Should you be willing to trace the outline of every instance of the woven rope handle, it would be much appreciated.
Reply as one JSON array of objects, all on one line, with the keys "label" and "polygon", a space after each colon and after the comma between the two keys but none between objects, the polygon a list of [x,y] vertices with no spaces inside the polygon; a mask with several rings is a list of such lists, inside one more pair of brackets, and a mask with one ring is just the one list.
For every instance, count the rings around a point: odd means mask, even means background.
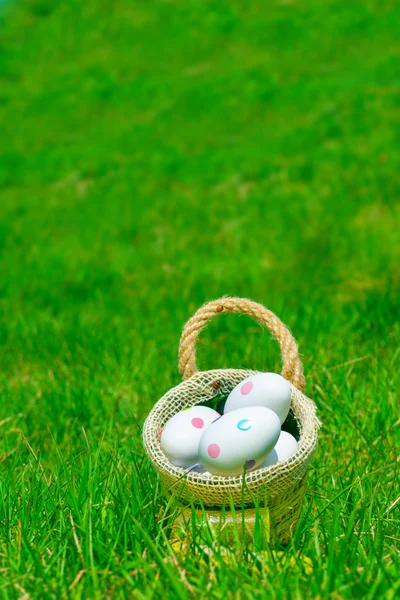
[{"label": "woven rope handle", "polygon": [[305,383],[302,364],[299,357],[297,345],[292,335],[288,329],[277,316],[262,305],[247,299],[231,297],[225,297],[205,304],[188,320],[182,333],[179,348],[179,371],[184,381],[197,372],[196,359],[196,344],[199,334],[213,317],[227,313],[236,313],[248,315],[270,331],[273,336],[280,344],[283,366],[281,375],[301,391],[304,391]]}]

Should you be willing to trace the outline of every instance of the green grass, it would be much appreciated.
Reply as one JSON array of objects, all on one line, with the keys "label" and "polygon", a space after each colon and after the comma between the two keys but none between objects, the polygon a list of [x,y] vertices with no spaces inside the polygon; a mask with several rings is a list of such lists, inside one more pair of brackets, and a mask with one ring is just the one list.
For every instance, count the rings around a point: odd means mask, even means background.
[{"label": "green grass", "polygon": [[[399,593],[399,432],[400,156],[399,3],[392,1],[171,1],[29,0],[1,9],[0,43],[0,598],[37,598],[396,598]],[[185,321],[202,302],[225,294],[246,296],[265,304],[288,324],[298,341],[304,362],[308,395],[315,400],[323,426],[311,467],[303,518],[292,543],[280,554],[258,553],[250,546],[233,545],[226,556],[217,542],[212,559],[203,554],[197,537],[188,552],[175,554],[168,543],[174,510],[165,497],[141,447],[141,425],[154,402],[179,380],[176,363],[180,332]],[[277,345],[248,319],[229,316],[214,321],[202,336],[198,357],[200,368],[237,367],[279,370],[280,362]],[[312,563],[312,575],[305,567],[304,556]]]}]

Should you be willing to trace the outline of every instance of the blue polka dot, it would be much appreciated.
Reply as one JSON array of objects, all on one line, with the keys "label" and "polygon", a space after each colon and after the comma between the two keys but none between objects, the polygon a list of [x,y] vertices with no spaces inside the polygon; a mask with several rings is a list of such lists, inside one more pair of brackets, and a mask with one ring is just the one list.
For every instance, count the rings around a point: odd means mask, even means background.
[{"label": "blue polka dot", "polygon": [[247,431],[252,428],[251,427],[252,425],[250,420],[248,419],[241,419],[237,424],[237,428],[242,431]]}]

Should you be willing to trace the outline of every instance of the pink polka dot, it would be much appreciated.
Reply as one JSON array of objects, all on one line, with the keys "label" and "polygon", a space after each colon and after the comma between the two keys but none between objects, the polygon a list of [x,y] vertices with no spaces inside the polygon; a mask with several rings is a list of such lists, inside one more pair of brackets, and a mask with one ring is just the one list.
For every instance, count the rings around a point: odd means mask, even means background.
[{"label": "pink polka dot", "polygon": [[204,427],[204,423],[203,419],[196,417],[198,418],[194,418],[191,420],[191,424],[196,428],[200,429]]},{"label": "pink polka dot", "polygon": [[253,384],[251,381],[247,381],[241,388],[241,394],[246,395],[251,392],[251,391],[253,388]]},{"label": "pink polka dot", "polygon": [[208,453],[211,458],[216,458],[219,456],[220,452],[220,447],[216,444],[210,444],[207,449]]}]

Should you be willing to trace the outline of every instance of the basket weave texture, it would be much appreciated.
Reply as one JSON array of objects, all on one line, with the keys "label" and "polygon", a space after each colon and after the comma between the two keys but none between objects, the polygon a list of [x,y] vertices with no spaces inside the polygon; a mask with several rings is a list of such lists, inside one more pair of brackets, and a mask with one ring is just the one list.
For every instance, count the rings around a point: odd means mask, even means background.
[{"label": "basket weave texture", "polygon": [[[143,432],[145,449],[168,491],[176,494],[184,501],[201,503],[206,507],[217,507],[233,505],[237,507],[251,506],[258,502],[268,504],[271,522],[281,540],[288,539],[300,515],[305,491],[308,464],[317,443],[319,425],[314,402],[303,394],[305,384],[302,365],[298,355],[296,342],[287,328],[274,314],[263,306],[247,299],[226,297],[208,303],[201,307],[187,323],[182,334],[179,350],[179,369],[184,381],[170,390],[154,405],[145,422]],[[225,313],[239,313],[249,315],[268,329],[280,344],[283,363],[282,375],[291,383],[291,411],[298,425],[300,436],[296,453],[287,460],[272,466],[254,470],[240,476],[222,477],[189,472],[172,464],[161,450],[160,441],[161,432],[169,419],[175,414],[185,408],[204,402],[222,394],[227,394],[245,378],[258,372],[253,370],[231,369],[197,371],[195,353],[197,337],[210,319]]]}]

